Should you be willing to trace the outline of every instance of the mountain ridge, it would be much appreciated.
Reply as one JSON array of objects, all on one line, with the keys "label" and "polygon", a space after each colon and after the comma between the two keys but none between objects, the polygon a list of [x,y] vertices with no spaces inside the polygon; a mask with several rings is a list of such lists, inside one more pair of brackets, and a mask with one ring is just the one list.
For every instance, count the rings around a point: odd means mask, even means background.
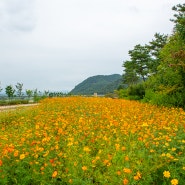
[{"label": "mountain ridge", "polygon": [[72,89],[70,93],[76,95],[91,95],[95,93],[101,94],[103,95],[105,94],[114,92],[119,86],[121,82],[122,76],[119,74],[113,74],[109,75],[97,75],[89,77],[74,87],[74,89]]}]

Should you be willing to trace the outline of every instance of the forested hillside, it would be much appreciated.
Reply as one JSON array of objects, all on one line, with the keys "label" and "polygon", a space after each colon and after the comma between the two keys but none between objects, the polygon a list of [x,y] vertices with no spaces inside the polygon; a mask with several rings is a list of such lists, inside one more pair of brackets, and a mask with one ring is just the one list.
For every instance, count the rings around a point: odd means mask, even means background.
[{"label": "forested hillside", "polygon": [[76,95],[91,95],[95,93],[101,94],[103,95],[105,94],[114,92],[114,90],[116,90],[120,84],[121,82],[121,75],[117,74],[112,74],[114,75],[99,75],[91,77],[88,78],[76,86],[75,87],[70,93]]},{"label": "forested hillside", "polygon": [[171,9],[175,12],[173,17],[170,21],[174,23],[173,31],[171,35],[166,35],[158,33],[154,34],[154,39],[147,44],[143,45],[137,44],[134,49],[129,51],[130,60],[124,61],[123,64],[124,69],[123,78],[123,84],[127,84],[128,88],[123,89],[119,91],[119,96],[124,98],[135,99],[139,99],[145,102],[148,102],[159,105],[181,107],[185,108],[185,4],[178,4]]}]

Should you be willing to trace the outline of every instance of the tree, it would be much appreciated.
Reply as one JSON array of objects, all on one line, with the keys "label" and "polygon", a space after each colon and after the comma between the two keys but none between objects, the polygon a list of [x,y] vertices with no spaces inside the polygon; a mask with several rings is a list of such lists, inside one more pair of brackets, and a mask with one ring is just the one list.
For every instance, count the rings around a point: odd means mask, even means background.
[{"label": "tree", "polygon": [[174,30],[173,34],[168,38],[166,44],[161,49],[159,53],[160,64],[157,68],[157,74],[152,76],[147,82],[148,87],[155,93],[152,100],[159,103],[163,105],[177,106],[184,107],[185,109],[185,98],[184,93],[185,95],[185,4],[181,5],[180,4],[178,5],[173,7],[172,10],[176,11],[176,14],[174,14],[174,18],[172,21],[175,23]]},{"label": "tree", "polygon": [[185,4],[179,4],[175,6],[173,6],[172,11],[173,9],[176,13],[174,15],[174,19],[171,19],[171,21],[175,23],[174,30],[174,32],[179,34],[182,40],[183,39],[185,42]]},{"label": "tree", "polygon": [[160,60],[160,52],[163,47],[164,47],[167,42],[167,40],[168,36],[163,34],[156,33],[154,36],[154,40],[153,38],[152,41],[150,41],[148,45],[145,46],[149,49],[151,57],[154,60],[151,63],[150,68],[149,66],[150,70],[151,75],[152,74],[156,74],[157,72],[157,67],[159,66],[161,58]]},{"label": "tree", "polygon": [[16,86],[17,92],[17,96],[20,97],[24,94],[22,92],[23,86],[23,84],[21,83],[17,83]]},{"label": "tree", "polygon": [[5,90],[6,93],[9,98],[12,98],[14,96],[15,90],[12,85],[10,85],[6,87]]},{"label": "tree", "polygon": [[26,90],[26,94],[29,98],[33,96],[33,91],[31,90]]},{"label": "tree", "polygon": [[152,60],[151,56],[150,58],[150,53],[149,49],[145,46],[142,46],[139,44],[135,46],[133,50],[129,50],[130,60],[124,62],[123,67],[125,67],[125,77],[126,79],[130,79],[130,83],[132,83],[132,81],[136,82],[137,78],[142,78],[142,79],[144,82],[149,75],[149,68],[151,64]]},{"label": "tree", "polygon": [[139,78],[137,75],[136,71],[133,69],[132,64],[130,61],[125,61],[123,65],[124,69],[124,74],[122,75],[123,79],[123,84],[127,84],[128,86],[136,84],[138,82]]}]

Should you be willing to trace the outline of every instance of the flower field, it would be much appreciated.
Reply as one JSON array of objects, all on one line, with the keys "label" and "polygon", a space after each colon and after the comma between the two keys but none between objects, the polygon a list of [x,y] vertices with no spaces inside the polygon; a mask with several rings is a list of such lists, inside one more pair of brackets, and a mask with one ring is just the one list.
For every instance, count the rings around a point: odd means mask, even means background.
[{"label": "flower field", "polygon": [[185,185],[185,112],[181,109],[158,107],[133,101],[105,98],[67,97],[65,98],[59,98],[45,99],[37,106],[10,111],[0,112],[0,185],[54,185],[60,184],[89,185],[175,185]]}]

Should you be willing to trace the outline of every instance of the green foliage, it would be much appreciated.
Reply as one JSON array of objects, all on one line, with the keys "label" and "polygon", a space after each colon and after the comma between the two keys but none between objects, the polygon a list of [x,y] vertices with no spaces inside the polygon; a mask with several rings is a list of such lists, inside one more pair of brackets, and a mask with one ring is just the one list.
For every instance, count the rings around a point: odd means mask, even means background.
[{"label": "green foliage", "polygon": [[138,83],[139,79],[139,76],[137,74],[135,69],[133,69],[133,64],[129,61],[125,61],[123,65],[124,69],[124,73],[122,77],[123,77],[123,82],[124,84],[128,84],[129,87],[129,85],[133,85],[137,83]]},{"label": "green foliage", "polygon": [[19,100],[14,100],[8,101],[4,100],[0,100],[0,106],[11,105],[25,104],[28,104],[29,102],[29,100],[25,100],[17,99]]},{"label": "green foliage", "polygon": [[128,89],[126,88],[122,89],[121,89],[117,91],[118,97],[121,98],[128,99]]},{"label": "green foliage", "polygon": [[33,91],[28,89],[26,90],[26,94],[29,98],[33,96]]},{"label": "green foliage", "polygon": [[24,94],[22,92],[23,88],[23,84],[21,83],[17,83],[15,86],[17,90],[17,96],[20,97]]},{"label": "green foliage", "polygon": [[112,93],[118,88],[121,83],[121,75],[117,74],[112,74],[114,75],[99,75],[91,77],[88,78],[79,84],[70,92],[71,94],[80,95],[93,95],[94,93],[103,94]]},{"label": "green foliage", "polygon": [[[173,22],[175,23],[174,30],[173,34],[169,37],[157,33],[153,36],[156,37],[148,44],[144,46],[138,45],[135,46],[134,50],[129,51],[130,56],[131,60],[124,63],[125,73],[123,74],[124,80],[130,87],[126,90],[120,92],[120,97],[125,97],[135,99],[143,99],[144,102],[149,102],[156,105],[165,106],[171,107],[172,106],[185,108],[185,48],[185,4],[179,4],[172,8],[175,12]],[[142,77],[144,82],[143,87],[137,86],[138,80],[136,77]]]},{"label": "green foliage", "polygon": [[151,63],[150,62],[149,71],[151,75],[152,73],[152,75],[157,73],[157,68],[160,64],[160,52],[163,47],[164,47],[167,42],[167,37],[168,39],[167,35],[157,33],[154,35],[154,39],[151,40],[153,41],[150,41],[148,45],[145,46],[149,49],[152,60],[153,59]]},{"label": "green foliage", "polygon": [[49,92],[48,95],[50,97],[60,97],[64,96],[64,93],[60,92]]},{"label": "green foliage", "polygon": [[140,83],[138,84],[132,85],[125,89],[122,89],[118,91],[118,95],[120,99],[121,98],[132,100],[139,100],[143,99],[143,98],[145,94],[145,90],[144,83]]},{"label": "green foliage", "polygon": [[185,4],[179,4],[175,6],[171,9],[173,10],[177,13],[174,14],[174,19],[170,20],[173,21],[175,24],[174,31],[178,33],[180,35],[181,39],[185,41]]},{"label": "green foliage", "polygon": [[138,100],[143,99],[143,98],[145,94],[145,89],[143,83],[138,83],[140,84],[133,85],[128,88],[128,96],[131,98],[129,99]]},{"label": "green foliage", "polygon": [[14,96],[15,90],[12,85],[10,85],[6,87],[5,90],[6,93],[9,98],[12,98]]},{"label": "green foliage", "polygon": [[129,50],[130,59],[129,61],[125,61],[123,65],[125,72],[125,74],[124,74],[127,84],[132,84],[138,81],[139,77],[140,79],[141,77],[144,82],[149,74],[149,66],[151,65],[152,59],[150,56],[149,50],[146,46],[142,46],[139,44],[135,46],[133,50]]},{"label": "green foliage", "polygon": [[185,92],[181,91],[177,92],[179,91],[169,94],[164,91],[165,92],[155,92],[151,89],[147,89],[145,93],[145,96],[143,100],[141,101],[146,102],[147,102],[152,104],[160,106],[175,107],[180,107],[185,108],[185,98],[184,96]]}]

